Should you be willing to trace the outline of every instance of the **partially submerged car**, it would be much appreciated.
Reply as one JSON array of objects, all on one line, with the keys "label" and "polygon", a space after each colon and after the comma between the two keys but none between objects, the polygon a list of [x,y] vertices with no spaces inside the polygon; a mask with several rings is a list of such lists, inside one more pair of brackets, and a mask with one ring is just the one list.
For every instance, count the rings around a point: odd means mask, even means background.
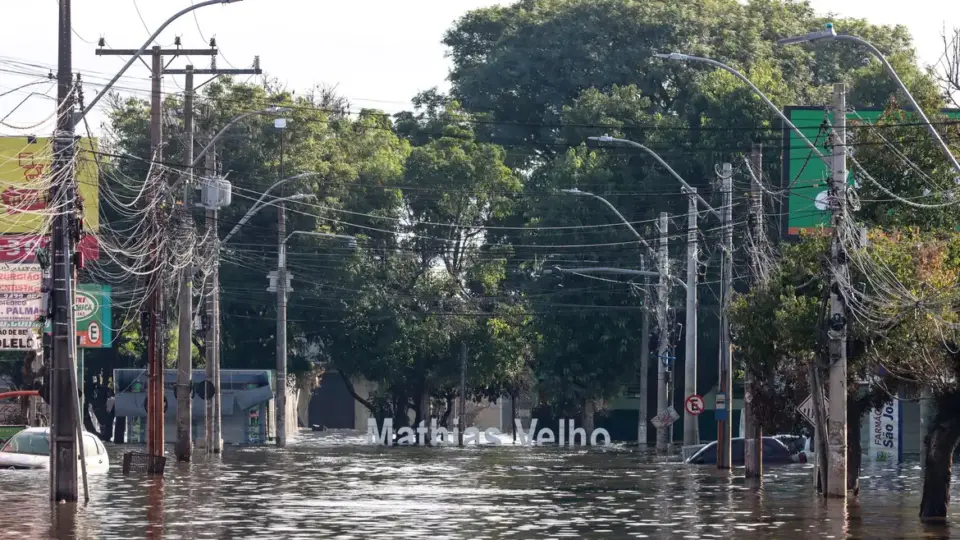
[{"label": "partially submerged car", "polygon": [[[41,428],[28,428],[19,432],[9,439],[0,449],[0,469],[49,469],[50,451],[50,429],[46,427]],[[109,461],[106,449],[98,438],[92,434],[83,432],[83,447],[87,473],[97,473],[106,472],[109,467]],[[78,472],[81,469],[78,463]]]},{"label": "partially submerged car", "polygon": [[[772,437],[763,437],[762,442],[763,451],[762,456],[764,465],[790,464],[796,461],[793,454],[785,444],[776,438]],[[717,441],[712,441],[701,448],[695,453],[684,461],[689,464],[715,464],[717,459]],[[743,466],[745,461],[744,454],[744,438],[733,438],[731,445],[731,460],[733,466]]]}]

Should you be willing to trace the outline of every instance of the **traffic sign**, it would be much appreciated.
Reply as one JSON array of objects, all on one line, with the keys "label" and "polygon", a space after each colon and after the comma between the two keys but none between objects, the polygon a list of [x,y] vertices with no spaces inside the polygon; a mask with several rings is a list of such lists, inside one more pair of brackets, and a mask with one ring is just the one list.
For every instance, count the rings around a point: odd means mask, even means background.
[{"label": "traffic sign", "polygon": [[662,428],[672,424],[679,419],[679,415],[671,405],[670,407],[662,411],[650,420],[653,425],[658,428]]},{"label": "traffic sign", "polygon": [[[814,409],[812,395],[806,398],[797,409],[800,414],[812,425],[816,425],[814,421]],[[824,402],[826,413],[829,414],[829,400],[824,396]]]},{"label": "traffic sign", "polygon": [[704,410],[705,406],[704,401],[702,397],[696,394],[692,394],[686,398],[685,403],[685,409],[688,414],[694,415],[698,415]]},{"label": "traffic sign", "polygon": [[715,410],[715,416],[716,420],[721,421],[727,421],[726,398],[726,394],[722,392],[718,392],[716,395]]}]

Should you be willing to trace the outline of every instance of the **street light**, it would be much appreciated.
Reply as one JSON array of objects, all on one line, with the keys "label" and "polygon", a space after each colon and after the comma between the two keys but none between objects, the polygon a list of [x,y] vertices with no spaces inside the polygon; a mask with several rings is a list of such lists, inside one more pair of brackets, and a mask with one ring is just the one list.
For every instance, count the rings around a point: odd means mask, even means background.
[{"label": "street light", "polygon": [[881,52],[871,43],[857,36],[837,34],[832,23],[827,23],[825,31],[815,32],[800,36],[790,37],[778,40],[777,44],[781,46],[811,42],[821,40],[846,41],[855,43],[863,46],[880,61],[885,70],[898,86],[907,98],[913,108],[921,118],[930,133],[940,146],[943,152],[957,172],[960,172],[960,164],[952,153],[947,145],[890,64]]},{"label": "street light", "polygon": [[[644,151],[653,157],[665,168],[666,168],[673,177],[678,180],[688,193],[696,194],[696,190],[691,187],[684,179],[657,154],[649,148],[639,143],[630,140],[612,137],[607,134],[602,136],[594,136],[588,137],[588,140],[595,141],[601,143],[615,143],[627,145]],[[719,213],[714,209],[700,196],[696,195],[699,202],[711,213],[716,217],[720,217]]]},{"label": "street light", "polygon": [[[282,179],[276,182],[268,188],[220,243],[225,243],[255,214],[267,206],[274,204],[279,199],[266,203],[263,202],[273,189],[287,182],[315,175],[317,173],[302,173]],[[303,198],[312,197],[313,195],[300,194],[302,195],[294,195],[282,200],[298,200]]]},{"label": "street light", "polygon": [[626,226],[638,239],[640,243],[653,253],[653,249],[643,237],[621,213],[616,209],[617,208],[604,198],[589,192],[582,191],[577,188],[572,188],[570,189],[561,189],[560,192],[581,196],[586,196],[594,198],[602,202],[619,217]]},{"label": "street light", "polygon": [[[293,235],[301,235],[336,238],[348,240],[352,248],[356,246],[356,239],[352,236],[310,231],[293,231],[285,237],[279,235],[278,258],[278,266],[276,271],[268,274],[268,278],[276,283],[276,291],[277,330],[276,334],[277,350],[277,392],[275,400],[277,427],[276,440],[277,446],[282,447],[286,445],[286,401],[287,331],[287,301],[288,283],[292,278],[292,274],[286,272],[286,243]],[[272,285],[268,290],[274,292]]]},{"label": "street light", "polygon": [[765,104],[777,114],[780,119],[798,135],[801,139],[828,167],[833,167],[828,157],[823,154],[820,149],[803,134],[762,91],[761,91],[745,76],[737,70],[730,66],[721,62],[711,59],[674,52],[672,53],[658,53],[653,56],[667,60],[685,62],[689,61],[706,63],[722,69],[730,73],[749,86],[754,93],[763,100]]},{"label": "street light", "polygon": [[[186,170],[187,172],[193,171],[213,148],[215,144],[227,131],[231,127],[242,120],[257,115],[280,114],[291,109],[287,107],[273,106],[257,111],[246,112],[235,117],[226,124],[210,139],[207,144],[196,156],[194,160]],[[185,176],[181,173],[173,184],[170,192],[173,193],[178,189]]]}]

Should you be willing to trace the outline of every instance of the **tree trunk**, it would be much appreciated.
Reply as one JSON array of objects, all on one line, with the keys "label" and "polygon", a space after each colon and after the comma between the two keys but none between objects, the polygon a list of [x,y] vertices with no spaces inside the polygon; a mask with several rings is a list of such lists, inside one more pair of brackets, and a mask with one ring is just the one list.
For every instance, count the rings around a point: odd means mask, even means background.
[{"label": "tree trunk", "polygon": [[453,411],[453,396],[447,396],[445,410],[438,422],[438,426],[443,427],[450,429],[450,427],[448,424],[450,421],[450,417]]},{"label": "tree trunk", "polygon": [[859,476],[861,471],[862,461],[862,448],[861,441],[862,421],[863,415],[866,411],[870,401],[862,398],[849,401],[848,415],[847,438],[847,489],[853,491],[854,495],[858,495],[859,491]]},{"label": "tree trunk", "polygon": [[[421,395],[417,412],[417,418],[415,421],[415,429],[420,426],[422,421],[426,427],[429,427],[430,411],[430,394],[425,387]],[[425,438],[425,443],[430,446],[431,442],[428,438]],[[418,441],[419,443],[419,436]]]},{"label": "tree trunk", "polygon": [[595,414],[597,402],[591,399],[586,399],[583,404],[582,411],[582,426],[586,434],[587,442],[588,446],[590,442],[590,436],[595,428]]},{"label": "tree trunk", "polygon": [[944,521],[948,512],[950,487],[954,452],[960,439],[960,391],[936,397],[935,401],[936,413],[929,432],[924,439],[925,467],[923,472],[924,480],[921,504],[920,518],[925,521]]}]

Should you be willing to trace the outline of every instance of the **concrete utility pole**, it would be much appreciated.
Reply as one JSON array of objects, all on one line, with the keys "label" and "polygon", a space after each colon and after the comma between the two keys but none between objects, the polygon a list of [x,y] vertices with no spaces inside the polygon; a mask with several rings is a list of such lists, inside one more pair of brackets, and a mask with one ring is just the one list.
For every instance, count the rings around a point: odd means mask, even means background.
[{"label": "concrete utility pole", "polygon": [[[287,276],[285,270],[285,248],[286,234],[285,211],[281,187],[281,197],[278,203],[278,239],[280,244],[278,248],[277,291],[276,364],[277,377],[276,386],[276,447],[282,447],[286,446],[286,411],[287,377],[286,365],[287,361],[287,338],[286,334],[287,320]],[[280,148],[279,179],[284,179],[284,143],[286,127],[286,119],[277,119],[274,124],[280,131]]]},{"label": "concrete utility pole", "polygon": [[75,329],[72,316],[74,297],[73,270],[73,247],[77,224],[73,210],[75,205],[74,132],[74,104],[72,64],[71,0],[61,0],[59,8],[58,40],[59,44],[58,65],[57,129],[54,140],[54,153],[52,199],[57,203],[51,206],[60,209],[53,218],[52,242],[53,246],[52,277],[53,284],[52,358],[51,381],[49,393],[51,400],[51,439],[50,444],[51,474],[51,499],[55,502],[61,501],[76,502],[78,498],[77,468],[78,432],[74,410],[77,395],[74,352]]},{"label": "concrete utility pole", "polygon": [[458,446],[463,447],[463,432],[466,428],[465,419],[466,397],[465,391],[466,387],[467,346],[466,342],[461,342],[460,353],[461,372],[460,375],[460,391],[458,399],[458,422],[459,426],[458,435]]},{"label": "concrete utility pole", "polygon": [[[744,401],[745,439],[745,477],[750,478],[762,478],[762,432],[755,416],[753,401],[755,380],[751,371],[747,370]],[[754,144],[751,151],[750,163],[751,173],[751,222],[754,237],[759,240],[765,236],[763,217],[762,194],[759,179],[762,173],[762,145]],[[760,257],[754,257],[754,277],[756,286],[762,274]]]},{"label": "concrete utility pole", "polygon": [[[190,462],[193,444],[192,433],[192,295],[193,267],[187,267],[181,270],[178,304],[178,331],[177,415],[178,437],[175,451],[178,461]],[[193,109],[194,87],[194,79],[193,66],[189,64],[186,68],[184,98],[184,112],[185,150],[184,154],[185,174],[191,177],[193,172],[192,167],[194,151],[194,113]],[[193,229],[192,211],[190,204],[191,183],[184,183],[182,209],[188,227]]]},{"label": "concrete utility pole", "polygon": [[[218,446],[214,439],[215,411],[216,375],[216,366],[217,350],[219,346],[219,319],[218,306],[219,290],[218,271],[219,267],[218,216],[218,210],[215,206],[206,208],[205,220],[208,237],[212,239],[213,244],[213,252],[218,260],[213,264],[207,292],[205,291],[205,378],[205,449],[207,453],[213,453]],[[210,180],[216,176],[216,155],[214,150],[206,153],[205,177]]]},{"label": "concrete utility pole", "polygon": [[[643,301],[644,307],[641,326],[642,339],[640,346],[640,372],[639,383],[640,387],[638,425],[638,445],[642,447],[648,444],[647,426],[649,422],[648,406],[649,370],[650,357],[649,353],[650,327],[650,310],[652,295],[649,276],[644,276],[644,297]],[[646,256],[641,256],[641,270],[645,271]]]},{"label": "concrete utility pole", "polygon": [[[661,212],[659,220],[659,231],[660,235],[659,248],[659,272],[660,272],[657,304],[659,336],[658,361],[658,414],[668,408],[670,402],[669,389],[669,383],[668,362],[670,335],[671,330],[667,320],[668,316],[669,275],[668,236],[669,221],[667,212]],[[672,425],[657,428],[657,450],[662,453],[668,451],[671,439]]]},{"label": "concrete utility pole", "polygon": [[723,162],[721,172],[723,203],[722,211],[723,233],[723,253],[721,293],[722,302],[721,309],[720,383],[717,401],[723,396],[723,403],[718,403],[716,410],[718,422],[717,467],[721,469],[730,469],[732,465],[731,445],[732,435],[733,368],[729,318],[728,314],[732,292],[733,240],[732,205],[732,164]]},{"label": "concrete utility pole", "polygon": [[846,184],[847,178],[846,155],[846,90],[843,82],[834,85],[832,173],[830,189],[833,213],[832,220],[830,315],[828,322],[829,352],[829,364],[828,377],[830,405],[829,409],[828,440],[830,456],[826,494],[830,497],[845,498],[847,493],[847,358],[846,354],[847,334],[846,308],[843,296],[839,292],[840,283],[847,281],[847,263],[839,233],[846,213]]},{"label": "concrete utility pole", "polygon": [[[690,188],[688,195],[687,265],[686,309],[685,326],[685,397],[697,394],[697,349],[698,327],[697,304],[698,268],[698,220],[696,188]],[[698,416],[685,411],[683,427],[684,431],[684,446],[698,445],[699,441]]]}]

